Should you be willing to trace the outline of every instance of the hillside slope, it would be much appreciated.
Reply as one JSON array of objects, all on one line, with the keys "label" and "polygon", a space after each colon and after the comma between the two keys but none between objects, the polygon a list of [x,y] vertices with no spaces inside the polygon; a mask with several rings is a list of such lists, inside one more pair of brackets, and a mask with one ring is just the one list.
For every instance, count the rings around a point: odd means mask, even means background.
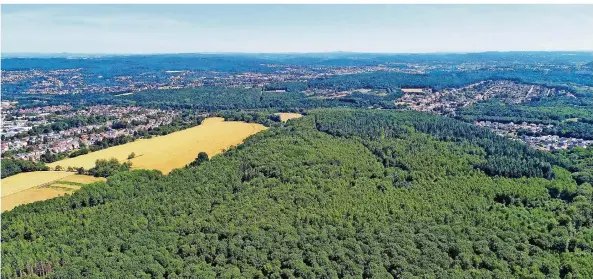
[{"label": "hillside slope", "polygon": [[593,278],[593,190],[590,184],[577,185],[566,170],[556,164],[553,158],[464,123],[421,113],[349,110],[317,110],[302,118],[252,136],[242,145],[196,167],[175,170],[165,177],[154,171],[130,171],[111,176],[107,183],[90,184],[71,196],[24,206],[2,215],[2,278],[11,278],[32,274],[57,278],[425,278]]}]

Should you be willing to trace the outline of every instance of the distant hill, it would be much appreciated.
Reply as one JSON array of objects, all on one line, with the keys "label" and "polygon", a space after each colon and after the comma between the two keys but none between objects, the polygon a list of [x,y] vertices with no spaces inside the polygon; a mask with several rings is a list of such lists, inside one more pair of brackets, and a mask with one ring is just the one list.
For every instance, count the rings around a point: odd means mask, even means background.
[{"label": "distant hill", "polygon": [[21,53],[2,53],[1,55],[3,59],[16,58],[84,58],[95,57],[112,56],[114,55],[106,54],[81,53],[28,53],[25,52]]},{"label": "distant hill", "polygon": [[[253,67],[263,63],[298,65],[357,66],[402,63],[422,63],[455,64],[472,63],[480,61],[487,62],[491,66],[501,65],[535,63],[569,63],[590,60],[590,52],[491,52],[469,53],[366,53],[344,52],[329,52],[325,53],[204,53],[138,54],[111,54],[59,53],[2,53],[2,58],[8,60],[3,63],[3,69],[8,70],[37,69],[53,69],[76,68],[88,66],[87,58],[104,58],[104,63],[122,60],[133,66],[141,66],[148,70],[156,66],[155,63],[167,62],[160,67],[177,65],[187,70],[197,69],[204,70],[225,70],[229,66],[225,61],[232,61],[239,66],[249,65]],[[217,62],[222,64],[217,67],[210,63]],[[68,59],[67,65],[61,59]]]}]

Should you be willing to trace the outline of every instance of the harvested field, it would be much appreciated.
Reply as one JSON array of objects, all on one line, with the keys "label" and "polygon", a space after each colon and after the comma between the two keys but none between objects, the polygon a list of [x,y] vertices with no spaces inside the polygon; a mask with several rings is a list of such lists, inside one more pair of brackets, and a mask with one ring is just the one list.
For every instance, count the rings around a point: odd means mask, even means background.
[{"label": "harvested field", "polygon": [[42,188],[33,188],[22,191],[2,198],[2,202],[1,209],[2,212],[13,209],[16,206],[49,199],[64,195],[72,192],[61,189],[59,189],[48,187],[44,187]]},{"label": "harvested field", "polygon": [[[105,178],[97,178],[90,176],[80,175],[69,172],[59,172],[50,171],[46,172],[36,172],[22,173],[3,179],[2,180],[2,186],[1,211],[10,210],[19,205],[45,200],[68,194],[80,189],[81,185],[87,184],[98,181],[105,181]],[[81,184],[76,186],[74,183]]]},{"label": "harvested field", "polygon": [[165,174],[176,168],[180,168],[193,161],[199,152],[205,152],[211,157],[232,146],[242,143],[245,138],[267,128],[260,124],[249,123],[234,121],[226,121],[222,118],[207,118],[201,125],[164,136],[155,137],[151,139],[144,139],[94,152],[73,158],[70,158],[49,164],[50,167],[61,166],[65,168],[70,166],[76,168],[81,167],[88,169],[93,167],[97,159],[117,158],[120,162],[126,161],[129,154],[133,152],[137,155],[131,160],[133,169],[154,169],[159,170]]},{"label": "harvested field", "polygon": [[302,114],[296,113],[277,113],[274,115],[279,115],[282,122],[286,122],[287,120],[299,118],[303,116]]},{"label": "harvested field", "polygon": [[40,171],[38,172],[34,172],[20,173],[13,176],[8,177],[1,180],[1,197],[4,197],[10,195],[32,188],[50,183],[61,179],[65,177],[75,174],[71,172],[59,171]]}]

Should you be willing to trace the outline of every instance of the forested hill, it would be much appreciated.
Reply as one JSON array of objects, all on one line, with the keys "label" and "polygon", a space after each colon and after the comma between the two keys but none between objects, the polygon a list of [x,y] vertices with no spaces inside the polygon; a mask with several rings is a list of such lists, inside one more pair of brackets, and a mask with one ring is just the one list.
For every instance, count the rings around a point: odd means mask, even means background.
[{"label": "forested hill", "polygon": [[[593,278],[593,188],[589,183],[576,184],[569,172],[545,155],[461,122],[421,113],[325,109],[313,111],[307,116],[252,136],[242,145],[195,167],[176,170],[166,176],[154,171],[139,170],[115,174],[105,183],[90,184],[70,196],[22,206],[2,215],[2,278],[13,278],[34,274],[54,278]],[[519,161],[525,163],[523,168],[513,171]]]},{"label": "forested hill", "polygon": [[210,87],[200,87],[198,88],[191,88],[167,90],[151,90],[139,92],[125,96],[116,96],[108,94],[68,94],[52,96],[42,95],[22,95],[16,99],[22,107],[36,107],[41,102],[48,105],[70,104],[74,106],[79,106],[103,104],[116,105],[136,105],[150,107],[156,107],[164,109],[190,109],[213,112],[223,110],[232,110],[275,109],[283,111],[328,107],[347,107],[366,108],[370,106],[379,106],[387,108],[394,107],[394,101],[401,96],[401,92],[393,90],[384,96],[368,94],[354,93],[340,99],[327,99],[311,98],[301,92],[296,91],[286,92],[281,94],[268,92],[262,92],[261,88],[248,89],[238,88]]}]

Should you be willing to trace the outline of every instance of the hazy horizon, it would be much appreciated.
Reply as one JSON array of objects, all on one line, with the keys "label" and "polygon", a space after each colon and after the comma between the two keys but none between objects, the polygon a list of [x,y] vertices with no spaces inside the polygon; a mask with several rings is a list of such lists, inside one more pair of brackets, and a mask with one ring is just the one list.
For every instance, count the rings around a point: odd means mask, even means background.
[{"label": "hazy horizon", "polygon": [[476,51],[445,51],[423,52],[369,52],[347,51],[341,51],[309,52],[234,52],[170,52],[138,53],[121,53],[107,52],[103,53],[95,52],[4,52],[0,52],[1,54],[20,55],[63,55],[67,54],[74,55],[170,55],[177,54],[181,55],[188,54],[261,54],[320,54],[336,54],[340,53],[349,54],[370,54],[393,55],[420,54],[469,54],[492,53],[523,52],[565,52],[570,53],[593,52],[593,49],[589,50],[575,50],[568,49],[564,50],[518,50],[500,51],[496,50]]},{"label": "hazy horizon", "polygon": [[530,51],[564,51],[571,52],[592,51],[593,36],[586,26],[593,26],[593,6],[589,5],[157,5],[2,5],[2,54],[33,54],[126,55],[206,53],[213,54],[237,53],[256,54],[295,54],[344,52],[349,53],[404,54],[429,53],[464,53]]}]

